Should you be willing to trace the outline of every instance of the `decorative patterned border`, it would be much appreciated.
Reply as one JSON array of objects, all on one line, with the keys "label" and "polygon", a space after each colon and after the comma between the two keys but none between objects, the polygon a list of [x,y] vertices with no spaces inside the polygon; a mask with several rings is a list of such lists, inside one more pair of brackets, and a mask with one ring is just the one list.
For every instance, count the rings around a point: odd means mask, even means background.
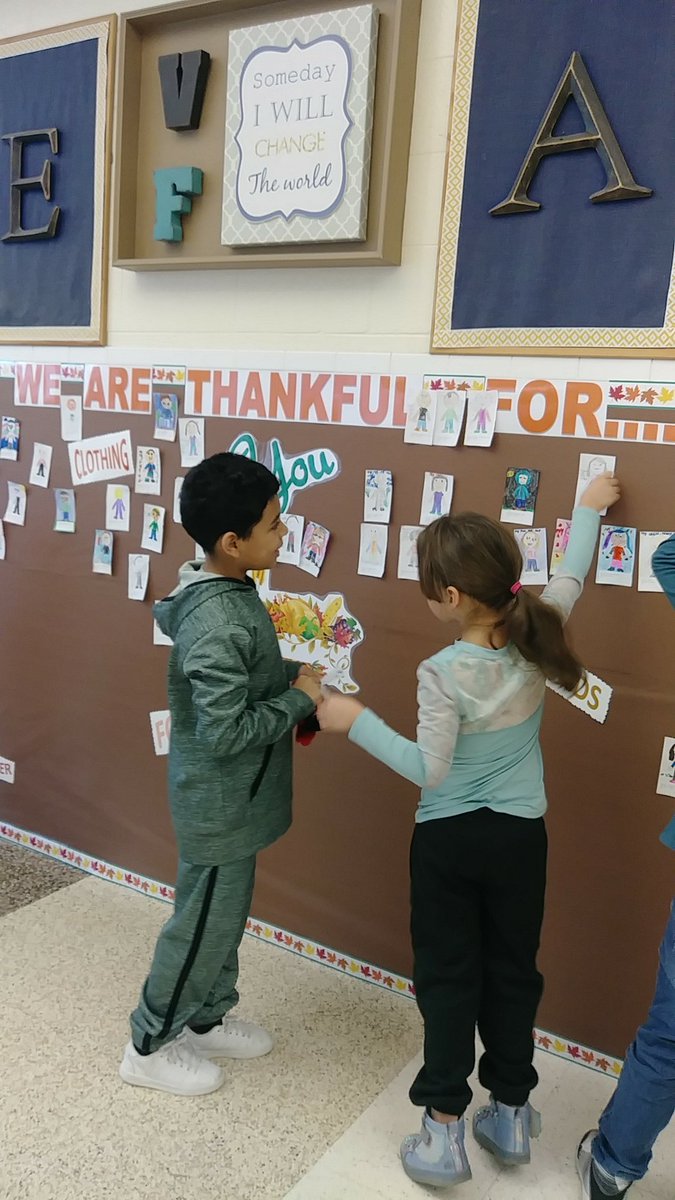
[{"label": "decorative patterned border", "polygon": [[[305,959],[328,967],[345,975],[411,999],[415,996],[413,984],[409,979],[376,967],[361,960],[350,957],[267,923],[251,918],[247,921],[246,932],[249,936],[275,945]],[[20,845],[39,854],[56,859],[82,871],[168,903],[174,903],[174,888],[143,876],[130,872],[72,849],[54,840],[49,840],[9,824],[0,822],[0,839]],[[548,1031],[534,1030],[535,1045],[545,1052],[617,1078],[623,1069],[621,1061],[601,1054],[587,1047],[566,1041]]]},{"label": "decorative patterned border", "polygon": [[522,353],[534,350],[562,350],[567,352],[632,351],[647,357],[654,351],[670,351],[675,343],[675,255],[673,262],[663,327],[646,328],[576,327],[543,328],[514,327],[456,330],[451,326],[469,124],[477,29],[481,0],[460,0],[458,19],[448,154],[440,241],[431,352],[442,353],[500,351]]}]

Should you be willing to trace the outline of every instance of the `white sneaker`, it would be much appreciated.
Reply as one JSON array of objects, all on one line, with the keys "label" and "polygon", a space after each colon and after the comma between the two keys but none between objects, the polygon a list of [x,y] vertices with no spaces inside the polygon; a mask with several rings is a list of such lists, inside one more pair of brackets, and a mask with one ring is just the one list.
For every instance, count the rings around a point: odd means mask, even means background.
[{"label": "white sneaker", "polygon": [[253,1023],[227,1016],[220,1023],[207,1033],[199,1034],[187,1028],[183,1031],[187,1043],[197,1055],[203,1058],[254,1059],[269,1054],[274,1047],[274,1040],[266,1030]]},{"label": "white sneaker", "polygon": [[220,1088],[224,1081],[224,1072],[217,1065],[198,1056],[182,1033],[178,1038],[145,1057],[140,1055],[131,1042],[127,1045],[119,1072],[122,1079],[129,1084],[184,1096],[196,1096],[209,1094]]}]

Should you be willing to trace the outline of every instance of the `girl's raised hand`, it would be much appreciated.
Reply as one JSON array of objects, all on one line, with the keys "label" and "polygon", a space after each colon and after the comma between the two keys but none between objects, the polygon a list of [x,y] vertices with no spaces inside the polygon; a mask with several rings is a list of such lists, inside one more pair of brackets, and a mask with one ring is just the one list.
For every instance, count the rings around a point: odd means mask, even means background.
[{"label": "girl's raised hand", "polygon": [[590,483],[581,497],[580,504],[585,507],[591,508],[601,513],[612,506],[620,499],[621,493],[619,480],[610,472],[599,476]]},{"label": "girl's raised hand", "polygon": [[317,714],[321,730],[325,732],[341,734],[348,734],[357,718],[364,710],[364,706],[356,700],[334,692],[324,693],[324,697],[318,707]]}]

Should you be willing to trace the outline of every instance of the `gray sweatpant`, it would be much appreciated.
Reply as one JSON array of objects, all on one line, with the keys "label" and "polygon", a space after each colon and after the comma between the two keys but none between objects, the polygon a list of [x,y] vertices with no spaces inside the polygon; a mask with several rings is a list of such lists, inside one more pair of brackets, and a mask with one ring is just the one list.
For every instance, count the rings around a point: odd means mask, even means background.
[{"label": "gray sweatpant", "polygon": [[160,933],[149,975],[144,985],[139,1005],[131,1017],[132,1038],[137,1049],[143,1053],[153,1052],[176,1037],[186,1025],[197,1027],[215,1023],[237,1004],[238,951],[249,915],[254,884],[256,860],[255,856],[218,866],[199,866],[179,860],[174,913]]}]

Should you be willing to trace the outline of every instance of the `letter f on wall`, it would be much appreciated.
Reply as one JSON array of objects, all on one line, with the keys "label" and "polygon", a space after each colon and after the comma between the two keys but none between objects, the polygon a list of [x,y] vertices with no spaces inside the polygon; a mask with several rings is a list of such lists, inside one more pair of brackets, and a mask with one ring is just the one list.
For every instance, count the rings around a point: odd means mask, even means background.
[{"label": "letter f on wall", "polygon": [[202,194],[203,186],[203,170],[193,167],[176,167],[156,170],[153,174],[156,192],[155,226],[153,232],[154,240],[170,242],[182,242],[183,236],[182,217],[192,211],[192,196]]}]

